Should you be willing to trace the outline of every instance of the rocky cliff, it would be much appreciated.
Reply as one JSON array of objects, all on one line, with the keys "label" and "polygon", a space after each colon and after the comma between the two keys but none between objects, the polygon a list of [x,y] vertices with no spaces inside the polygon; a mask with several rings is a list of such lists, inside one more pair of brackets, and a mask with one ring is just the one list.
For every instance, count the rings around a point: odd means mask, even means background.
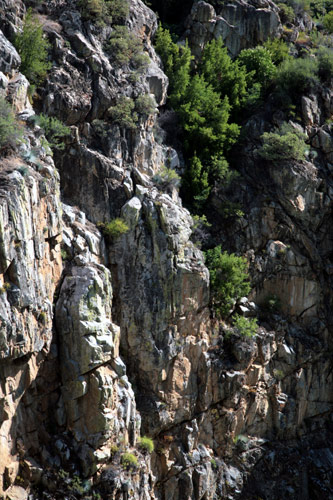
[{"label": "rocky cliff", "polygon": [[[225,221],[220,210],[226,192],[217,186],[211,199],[212,239],[248,258],[253,288],[250,298],[238,305],[243,314],[259,314],[259,329],[254,338],[244,338],[213,317],[209,308],[209,275],[202,252],[191,242],[193,220],[181,203],[176,184],[158,181],[164,164],[182,171],[181,152],[164,143],[157,110],[165,105],[168,81],[152,43],[157,26],[156,15],[139,0],[130,0],[126,24],[138,41],[147,61],[138,68],[116,62],[107,44],[115,26],[99,25],[84,17],[77,1],[53,0],[35,8],[51,46],[51,67],[31,106],[28,94],[29,81],[19,72],[20,58],[12,44],[16,32],[21,29],[26,7],[22,1],[0,0],[1,29],[0,64],[0,92],[13,105],[25,139],[0,158],[0,494],[9,499],[79,498],[176,500],[333,498],[332,481],[333,451],[331,446],[333,395],[332,344],[332,166],[333,142],[332,135],[333,89],[329,85],[302,97],[302,125],[316,154],[304,161],[268,165],[254,154],[262,133],[283,118],[268,101],[265,111],[250,117],[245,125],[246,137],[235,155],[241,176],[231,197],[245,209],[243,217]],[[210,38],[222,36],[232,55],[282,33],[278,9],[272,2],[234,2],[215,7],[204,2],[195,3],[185,25],[187,37],[196,56]],[[57,117],[71,127],[63,148],[52,153],[33,115],[40,112]],[[113,113],[124,96],[136,106],[135,126],[125,126]],[[107,224],[120,216],[128,229],[122,234],[107,233]],[[265,300],[273,294],[279,301],[279,310],[265,309]],[[150,454],[139,438],[145,435],[154,440],[155,450]],[[153,106],[143,110],[137,103],[140,96],[148,96]]]}]

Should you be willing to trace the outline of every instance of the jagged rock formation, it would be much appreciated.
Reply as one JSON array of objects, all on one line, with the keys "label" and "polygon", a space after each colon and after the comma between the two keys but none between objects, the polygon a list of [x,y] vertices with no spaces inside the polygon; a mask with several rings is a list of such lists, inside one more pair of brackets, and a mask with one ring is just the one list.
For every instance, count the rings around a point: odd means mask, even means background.
[{"label": "jagged rock formation", "polygon": [[235,57],[242,49],[247,48],[254,47],[261,44],[267,40],[276,37],[282,32],[282,28],[278,13],[278,9],[274,3],[269,0],[246,2],[237,0],[233,2],[222,2],[214,9],[213,5],[204,1],[200,1],[193,4],[192,10],[185,23],[186,31],[184,36],[188,41],[194,55],[199,57],[206,43],[213,39],[221,37],[231,56]]},{"label": "jagged rock formation", "polygon": [[[38,127],[29,119],[34,113],[27,97],[28,81],[18,71],[19,57],[9,41],[22,22],[24,3],[8,0],[0,2],[5,36],[0,51],[1,91],[11,101],[24,124],[25,141],[12,155],[1,159],[0,184],[0,447],[0,488],[8,498],[26,498],[30,487],[32,498],[65,498],[72,473],[95,479],[70,494],[79,497],[94,490],[104,498],[157,499],[161,500],[237,498],[318,498],[324,494],[330,499],[333,454],[330,446],[333,398],[331,293],[332,133],[325,121],[332,116],[332,89],[323,87],[317,95],[302,96],[303,122],[318,160],[268,167],[254,155],[259,136],[272,124],[270,114],[252,117],[247,126],[248,133],[238,157],[243,176],[235,196],[247,210],[245,216],[227,226],[218,212],[224,192],[216,190],[212,203],[215,239],[230,249],[248,255],[254,287],[253,298],[260,306],[271,292],[280,297],[281,311],[265,313],[255,339],[245,339],[227,331],[229,327],[209,318],[209,277],[201,252],[190,240],[192,222],[173,185],[163,186],[154,177],[164,163],[179,166],[177,152],[156,140],[159,133],[156,112],[140,115],[135,129],[125,129],[111,119],[109,110],[123,94],[134,100],[148,93],[160,107],[166,101],[167,81],[151,43],[157,17],[139,0],[131,0],[128,26],[140,37],[151,62],[134,80],[130,68],[115,66],[104,48],[112,30],[83,20],[75,1],[54,1],[41,7],[44,26],[52,45],[53,66],[48,75],[40,107],[46,113],[60,117],[72,128],[64,150],[56,152],[53,160]],[[281,30],[276,6],[270,2],[223,4],[217,17],[212,6],[200,1],[194,6],[186,28],[196,55],[210,37],[221,33],[231,53],[236,54],[241,48],[255,45]],[[117,238],[103,234],[97,226],[121,215],[129,230]],[[150,457],[139,445],[140,433],[154,437],[155,451]],[[140,459],[136,468],[123,465],[124,452],[132,452]],[[253,306],[244,300],[240,307],[249,315]]]}]

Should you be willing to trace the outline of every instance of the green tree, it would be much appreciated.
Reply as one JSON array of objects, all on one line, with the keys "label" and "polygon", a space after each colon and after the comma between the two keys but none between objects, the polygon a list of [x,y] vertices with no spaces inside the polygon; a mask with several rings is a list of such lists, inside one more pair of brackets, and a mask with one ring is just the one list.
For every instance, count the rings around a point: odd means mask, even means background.
[{"label": "green tree", "polygon": [[195,154],[189,161],[184,177],[183,184],[183,195],[185,202],[192,205],[195,212],[201,212],[203,206],[209,196],[211,188],[208,179],[208,171],[204,169],[201,161]]},{"label": "green tree", "polygon": [[202,75],[195,75],[187,86],[179,112],[182,124],[186,133],[185,145],[188,152],[192,155],[195,150],[199,150],[201,158],[209,157],[213,154],[229,148],[236,140],[239,134],[239,127],[235,124],[228,124],[230,106],[227,95],[221,100],[218,93],[214,91],[211,85],[207,84]]},{"label": "green tree", "polygon": [[263,86],[267,86],[272,80],[275,75],[276,68],[272,60],[271,54],[269,50],[264,47],[257,47],[252,49],[245,49],[241,51],[239,55],[237,60],[241,65],[245,66],[248,73],[248,84],[253,85],[254,83],[258,83]]},{"label": "green tree", "polygon": [[43,37],[43,29],[36,16],[33,15],[31,9],[28,9],[25,19],[22,32],[17,34],[14,44],[21,58],[21,63],[20,70],[28,79],[33,84],[40,84],[45,77],[47,72],[52,65],[47,61],[49,45],[48,41]]},{"label": "green tree", "polygon": [[205,253],[206,257],[206,264],[210,272],[210,280],[212,304],[218,315],[224,317],[228,315],[236,300],[249,294],[251,287],[248,279],[247,266],[247,262],[245,258],[236,256],[235,254],[230,254],[221,251],[221,245],[209,250]]},{"label": "green tree", "polygon": [[191,52],[187,44],[184,46],[180,46],[173,42],[170,33],[167,29],[163,29],[160,25],[157,31],[155,42],[156,49],[160,56],[161,57],[165,72],[169,79],[169,98],[171,106],[177,108],[180,104],[190,80],[190,70],[192,57]]},{"label": "green tree", "polygon": [[227,52],[227,48],[223,46],[222,37],[212,41],[205,46],[199,68],[199,70],[204,77],[207,83],[211,84],[215,91],[219,92],[222,97],[228,96],[229,101],[232,106],[239,107],[246,95],[247,83],[247,73],[245,67],[240,65],[238,61],[233,62]]}]

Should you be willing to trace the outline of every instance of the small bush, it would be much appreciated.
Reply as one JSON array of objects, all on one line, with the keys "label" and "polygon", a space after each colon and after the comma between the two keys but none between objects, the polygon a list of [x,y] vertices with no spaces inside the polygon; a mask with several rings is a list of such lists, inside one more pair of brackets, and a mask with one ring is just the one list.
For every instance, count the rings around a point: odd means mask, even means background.
[{"label": "small bush", "polygon": [[70,134],[70,128],[66,126],[59,120],[55,117],[50,117],[42,114],[37,117],[36,121],[43,130],[46,137],[51,148],[55,148],[59,150],[64,150],[65,145],[62,139]]},{"label": "small bush", "polygon": [[123,454],[121,458],[121,463],[124,468],[129,469],[133,469],[137,467],[138,465],[138,459],[134,454],[127,452]]},{"label": "small bush", "polygon": [[302,93],[307,92],[314,88],[318,82],[318,78],[317,74],[318,68],[318,61],[314,58],[301,58],[297,59],[286,59],[277,70],[277,85],[279,90],[291,97],[299,97]]},{"label": "small bush", "polygon": [[0,97],[0,148],[7,146],[15,146],[20,139],[22,135],[19,127],[15,120],[15,116],[13,111],[10,105],[6,101],[3,97]]},{"label": "small bush", "polygon": [[115,26],[111,34],[107,49],[111,56],[114,62],[119,66],[125,65],[129,63],[133,61],[135,66],[137,59],[138,55],[142,52],[142,44],[138,37],[131,33],[126,26]]},{"label": "small bush", "polygon": [[263,141],[263,146],[258,150],[258,154],[263,158],[270,161],[287,160],[297,160],[299,161],[304,160],[308,147],[305,142],[307,136],[298,130],[286,123],[285,123],[275,132],[266,132],[260,137]]},{"label": "small bush", "polygon": [[251,288],[248,278],[247,267],[247,262],[245,258],[236,256],[235,254],[230,254],[221,251],[221,245],[205,252],[206,258],[206,264],[210,272],[210,281],[213,307],[220,316],[225,317],[233,306],[236,300],[248,294]]},{"label": "small bush", "polygon": [[140,448],[141,448],[149,453],[152,453],[154,450],[154,443],[152,439],[146,436],[144,436],[140,438],[139,443]]},{"label": "small bush", "polygon": [[51,64],[47,61],[49,45],[48,41],[43,37],[43,29],[37,18],[32,14],[32,10],[28,9],[25,19],[22,32],[17,35],[15,39],[14,44],[21,58],[21,63],[20,70],[28,79],[33,84],[38,84],[42,82],[51,66]]},{"label": "small bush", "polygon": [[135,110],[140,114],[147,116],[154,114],[156,107],[156,103],[154,98],[149,94],[145,94],[140,96],[136,99],[135,106]]},{"label": "small bush", "polygon": [[105,224],[103,223],[99,223],[98,225],[101,229],[104,234],[109,237],[115,239],[119,238],[122,235],[128,232],[129,228],[125,221],[121,218],[116,218]]},{"label": "small bush", "polygon": [[272,294],[274,295],[269,295],[266,297],[262,307],[269,312],[279,312],[281,308],[281,302],[279,298],[276,295]]},{"label": "small bush", "polygon": [[178,187],[180,183],[180,178],[176,171],[172,169],[165,166],[162,166],[160,171],[153,177],[153,181],[158,184],[162,187],[165,188],[175,186],[173,187]]},{"label": "small bush", "polygon": [[255,318],[250,319],[237,314],[233,318],[233,325],[236,332],[240,335],[244,337],[253,337],[257,332],[258,325],[257,324],[257,319]]},{"label": "small bush", "polygon": [[121,127],[126,128],[133,129],[136,127],[136,123],[138,119],[137,113],[134,112],[135,104],[133,99],[124,96],[120,96],[117,102],[114,106],[110,107],[108,111],[111,119]]}]

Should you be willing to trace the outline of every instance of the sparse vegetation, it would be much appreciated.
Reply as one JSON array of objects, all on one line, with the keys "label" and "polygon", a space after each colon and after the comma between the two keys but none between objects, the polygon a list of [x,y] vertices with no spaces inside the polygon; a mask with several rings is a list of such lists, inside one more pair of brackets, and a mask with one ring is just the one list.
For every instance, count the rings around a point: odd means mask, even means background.
[{"label": "sparse vegetation", "polygon": [[142,44],[138,37],[132,33],[128,30],[127,26],[115,26],[111,34],[107,49],[114,62],[119,66],[123,66],[132,62],[137,66],[137,58],[142,52]]},{"label": "sparse vegetation", "polygon": [[51,117],[41,114],[36,119],[36,121],[43,130],[48,142],[48,143],[51,148],[55,148],[59,150],[64,150],[65,145],[62,139],[70,134],[70,128],[65,125],[59,120],[55,117]]},{"label": "sparse vegetation", "polygon": [[218,315],[223,317],[227,316],[237,300],[243,296],[247,296],[251,288],[248,278],[247,267],[247,262],[245,258],[236,256],[235,254],[229,254],[221,251],[221,245],[205,252],[206,258],[206,264],[210,272],[210,279],[212,299],[212,305]]},{"label": "sparse vegetation", "polygon": [[243,337],[252,337],[256,334],[258,326],[257,323],[257,319],[255,318],[247,318],[243,316],[236,314],[233,317],[233,323],[234,329],[237,333]]},{"label": "sparse vegetation", "polygon": [[134,454],[127,452],[121,456],[121,462],[122,466],[126,469],[135,469],[138,465],[138,459]]},{"label": "sparse vegetation", "polygon": [[15,146],[18,142],[22,136],[20,128],[16,122],[14,113],[11,106],[6,101],[3,97],[0,97],[0,149],[9,146]]},{"label": "sparse vegetation", "polygon": [[43,29],[36,16],[34,16],[31,9],[28,9],[25,19],[22,32],[17,34],[14,44],[21,58],[21,63],[20,70],[28,79],[30,83],[38,85],[42,82],[51,66],[51,64],[48,60],[48,50],[50,45],[43,34]]},{"label": "sparse vegetation", "polygon": [[102,231],[105,235],[113,239],[117,239],[118,238],[122,235],[128,232],[129,228],[125,221],[121,218],[116,218],[105,224],[103,223],[99,223],[98,226]]},{"label": "sparse vegetation", "polygon": [[152,453],[154,450],[154,443],[152,439],[146,436],[144,436],[140,438],[139,443],[140,448],[141,448],[149,453]]},{"label": "sparse vegetation", "polygon": [[135,106],[134,100],[125,96],[120,96],[117,101],[115,105],[109,108],[108,112],[112,120],[121,127],[131,129],[135,129],[138,118],[137,114],[134,110]]},{"label": "sparse vegetation", "polygon": [[145,94],[138,97],[135,102],[135,109],[139,114],[145,116],[146,118],[149,114],[150,115],[154,114],[156,108],[156,104],[155,100],[152,95],[148,94]]},{"label": "sparse vegetation", "polygon": [[153,177],[153,181],[165,189],[166,188],[174,186],[174,187],[178,187],[180,183],[180,178],[176,171],[163,165],[158,173]]}]

